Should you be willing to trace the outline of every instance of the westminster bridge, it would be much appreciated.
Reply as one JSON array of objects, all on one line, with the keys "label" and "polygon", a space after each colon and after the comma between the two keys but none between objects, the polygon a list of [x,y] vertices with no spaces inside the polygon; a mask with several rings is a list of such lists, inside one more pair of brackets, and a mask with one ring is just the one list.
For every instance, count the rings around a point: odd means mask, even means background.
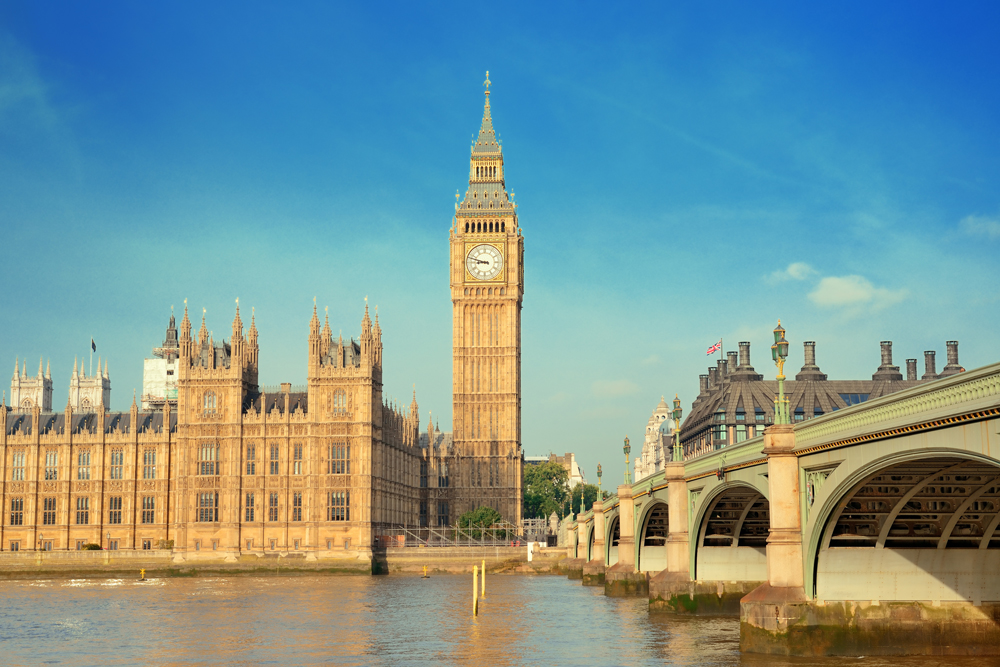
[{"label": "westminster bridge", "polygon": [[649,595],[651,611],[741,615],[741,648],[756,652],[803,654],[951,653],[1000,654],[1000,363],[937,380],[798,424],[770,426],[764,435],[704,455],[667,463],[665,471],[617,489],[617,495],[597,502],[571,524],[568,571],[588,585],[603,585],[607,595]]}]

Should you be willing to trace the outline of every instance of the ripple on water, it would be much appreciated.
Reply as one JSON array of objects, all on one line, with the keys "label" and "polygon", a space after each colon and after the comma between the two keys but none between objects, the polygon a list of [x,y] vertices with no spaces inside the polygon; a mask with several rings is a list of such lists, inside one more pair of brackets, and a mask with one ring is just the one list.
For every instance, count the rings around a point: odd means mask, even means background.
[{"label": "ripple on water", "polygon": [[[613,599],[560,577],[489,576],[479,617],[471,617],[471,576],[399,576],[288,577],[127,580],[53,580],[41,582],[0,581],[0,661],[5,665],[204,664],[470,665],[493,667],[512,665],[747,665],[751,667],[841,665],[846,659],[795,659],[739,655],[739,621],[728,618],[691,618],[649,613],[644,599]],[[848,662],[876,667],[983,665],[982,659],[867,658]]]}]

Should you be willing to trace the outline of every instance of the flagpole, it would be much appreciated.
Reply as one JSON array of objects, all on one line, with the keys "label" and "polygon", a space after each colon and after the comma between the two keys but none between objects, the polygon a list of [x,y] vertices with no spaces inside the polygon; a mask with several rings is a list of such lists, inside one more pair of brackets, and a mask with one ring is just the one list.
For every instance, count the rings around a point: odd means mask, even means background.
[{"label": "flagpole", "polygon": [[90,358],[90,366],[91,376],[93,376],[93,369],[92,365],[93,357],[93,347],[94,349],[93,337],[92,339],[91,351]]}]

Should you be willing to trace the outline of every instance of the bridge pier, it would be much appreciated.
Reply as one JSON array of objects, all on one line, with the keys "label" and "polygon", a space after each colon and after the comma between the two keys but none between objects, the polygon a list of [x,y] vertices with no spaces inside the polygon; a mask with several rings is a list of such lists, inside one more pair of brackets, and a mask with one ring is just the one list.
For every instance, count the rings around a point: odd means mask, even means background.
[{"label": "bridge pier", "polygon": [[636,571],[634,502],[631,485],[622,485],[618,487],[619,509],[619,529],[618,562],[605,571],[605,595],[615,597],[648,596],[649,591],[648,580],[646,573]]},{"label": "bridge pier", "polygon": [[566,534],[568,539],[567,552],[567,560],[563,562],[562,569],[566,572],[568,579],[582,579],[582,567],[584,561],[577,557],[580,526],[579,519],[576,523],[568,525]]},{"label": "bridge pier", "polygon": [[583,565],[582,576],[582,583],[586,586],[605,586],[605,541],[604,537],[605,525],[605,519],[603,511],[603,500],[599,498],[593,504],[593,515],[594,525],[593,529],[594,539],[594,544],[591,554],[591,559]]}]

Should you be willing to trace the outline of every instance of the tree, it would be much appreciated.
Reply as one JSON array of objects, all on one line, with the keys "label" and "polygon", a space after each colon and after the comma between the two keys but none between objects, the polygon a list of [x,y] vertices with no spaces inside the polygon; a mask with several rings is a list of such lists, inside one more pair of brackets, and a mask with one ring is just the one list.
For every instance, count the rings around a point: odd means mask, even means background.
[{"label": "tree", "polygon": [[458,518],[459,529],[471,537],[480,538],[484,535],[493,534],[507,538],[507,530],[489,530],[493,526],[503,524],[503,516],[493,508],[485,506],[481,506],[476,509],[465,513]]},{"label": "tree", "polygon": [[[584,511],[589,511],[598,497],[599,489],[598,485],[588,484],[578,484],[573,487],[569,496],[563,503],[563,514],[578,513],[580,509],[580,503],[581,493],[583,494],[584,502]],[[607,492],[604,492],[602,496],[607,497]]]},{"label": "tree", "polygon": [[554,462],[548,462],[524,467],[523,499],[523,514],[525,518],[546,518],[554,512],[559,512],[569,494],[568,481],[568,473],[561,464]]}]

